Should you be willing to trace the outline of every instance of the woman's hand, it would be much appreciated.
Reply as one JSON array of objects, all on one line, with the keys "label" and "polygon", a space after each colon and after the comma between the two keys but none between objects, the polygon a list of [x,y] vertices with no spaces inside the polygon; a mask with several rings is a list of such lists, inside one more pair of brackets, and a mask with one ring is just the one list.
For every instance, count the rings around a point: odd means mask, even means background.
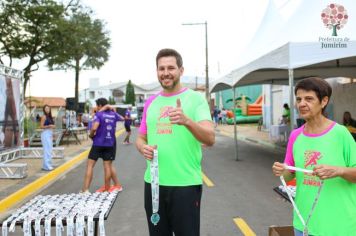
[{"label": "woman's hand", "polygon": [[321,179],[323,179],[321,180],[333,178],[344,175],[343,174],[343,168],[335,166],[331,166],[320,164],[322,165],[316,165],[313,171],[314,171],[313,174],[317,176]]},{"label": "woman's hand", "polygon": [[272,167],[272,170],[274,175],[280,177],[278,176],[282,176],[284,171],[286,170],[285,165],[284,163],[276,162],[275,161]]}]

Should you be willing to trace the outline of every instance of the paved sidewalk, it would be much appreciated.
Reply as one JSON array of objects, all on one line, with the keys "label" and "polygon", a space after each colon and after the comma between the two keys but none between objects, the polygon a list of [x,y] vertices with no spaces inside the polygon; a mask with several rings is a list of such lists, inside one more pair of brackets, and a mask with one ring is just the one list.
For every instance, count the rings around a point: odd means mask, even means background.
[{"label": "paved sidewalk", "polygon": [[[271,140],[269,136],[269,132],[265,130],[258,131],[258,125],[254,123],[252,124],[240,124],[236,125],[237,135],[237,139],[244,141],[252,142],[255,143],[268,147],[281,150],[284,151],[286,147],[286,143],[282,143]],[[234,138],[234,125],[219,125],[216,127],[216,131],[224,135]]]},{"label": "paved sidewalk", "polygon": [[[27,163],[27,177],[22,179],[0,179],[0,209],[8,208],[6,211],[2,212],[0,210],[0,222],[14,209],[30,199],[39,192],[50,185],[84,161],[87,157],[80,157],[81,160],[75,161],[82,153],[90,149],[93,141],[85,135],[87,134],[77,135],[81,143],[76,143],[74,139],[70,139],[67,143],[67,138],[64,138],[63,143],[59,146],[64,148],[64,159],[54,159],[52,160],[55,170],[53,171],[42,171],[42,158],[24,158],[16,160],[10,163]],[[45,184],[41,183],[36,184],[35,188],[39,188],[33,192],[29,191],[25,191],[26,195],[21,201],[13,200],[13,202],[18,202],[9,208],[7,206],[9,197],[23,190],[30,185],[41,179],[45,178],[52,179]],[[119,123],[116,130],[123,130],[123,124]],[[72,160],[74,164],[69,164]],[[65,163],[69,166],[64,167]],[[17,197],[13,198],[17,200]],[[27,193],[31,192],[31,194]]]}]

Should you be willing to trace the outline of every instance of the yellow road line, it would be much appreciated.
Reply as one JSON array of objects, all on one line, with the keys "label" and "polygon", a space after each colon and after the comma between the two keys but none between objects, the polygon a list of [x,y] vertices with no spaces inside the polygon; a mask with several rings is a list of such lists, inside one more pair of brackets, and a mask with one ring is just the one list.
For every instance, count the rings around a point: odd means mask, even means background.
[{"label": "yellow road line", "polygon": [[213,187],[214,185],[214,184],[202,171],[203,181],[208,187]]},{"label": "yellow road line", "polygon": [[256,236],[256,235],[243,219],[238,217],[239,218],[234,218],[233,220],[243,234],[245,236]]},{"label": "yellow road line", "polygon": [[[12,194],[6,198],[0,201],[0,213],[4,213],[8,209],[15,205],[28,196],[34,193],[42,188],[49,183],[57,178],[63,173],[70,169],[70,168],[84,159],[88,156],[89,150],[88,149],[62,165],[56,168],[52,171],[31,183],[27,185],[23,188]],[[124,131],[123,129],[116,132],[116,138],[124,132]]]},{"label": "yellow road line", "polygon": [[54,170],[43,176],[14,193],[9,196],[1,201],[0,202],[0,213],[2,213],[9,208],[10,208],[19,202],[24,199],[29,195],[39,190],[44,186],[48,184],[48,183],[56,178],[61,174],[74,165],[82,160],[88,156],[89,150],[83,152],[74,158],[60,166],[54,169]]},{"label": "yellow road line", "polygon": [[116,131],[115,136],[117,137],[121,135],[125,130],[123,129]]}]

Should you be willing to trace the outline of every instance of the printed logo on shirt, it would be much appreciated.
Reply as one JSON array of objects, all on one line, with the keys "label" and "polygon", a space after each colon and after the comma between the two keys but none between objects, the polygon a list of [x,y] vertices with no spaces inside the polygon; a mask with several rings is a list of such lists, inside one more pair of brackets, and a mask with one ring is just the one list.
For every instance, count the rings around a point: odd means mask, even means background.
[{"label": "printed logo on shirt", "polygon": [[[309,167],[314,168],[315,164],[316,166],[319,159],[320,160],[322,158],[322,154],[320,152],[311,150],[308,150],[304,152],[304,166],[305,168]],[[310,173],[304,173],[304,177],[303,184],[313,186],[320,186],[321,184],[319,177],[315,176]]]},{"label": "printed logo on shirt", "polygon": [[160,116],[159,114],[157,125],[156,123],[157,134],[172,134],[172,125],[169,120],[169,112],[174,108],[171,106],[165,106],[160,109]]},{"label": "printed logo on shirt", "polygon": [[318,160],[322,157],[320,152],[316,151],[307,150],[306,152],[305,150],[305,156],[304,167],[307,168],[309,166],[314,167],[317,163]]},{"label": "printed logo on shirt", "polygon": [[165,106],[161,108],[160,111],[160,116],[158,117],[158,121],[162,120],[160,119],[168,118],[169,116],[169,112],[174,108],[171,106]]}]

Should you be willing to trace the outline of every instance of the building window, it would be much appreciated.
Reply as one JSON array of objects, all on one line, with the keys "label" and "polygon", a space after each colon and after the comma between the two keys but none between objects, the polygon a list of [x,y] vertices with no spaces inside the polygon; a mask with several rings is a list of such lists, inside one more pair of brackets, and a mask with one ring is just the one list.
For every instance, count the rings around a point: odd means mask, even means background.
[{"label": "building window", "polygon": [[95,91],[90,91],[89,93],[90,99],[94,99],[95,97]]}]

